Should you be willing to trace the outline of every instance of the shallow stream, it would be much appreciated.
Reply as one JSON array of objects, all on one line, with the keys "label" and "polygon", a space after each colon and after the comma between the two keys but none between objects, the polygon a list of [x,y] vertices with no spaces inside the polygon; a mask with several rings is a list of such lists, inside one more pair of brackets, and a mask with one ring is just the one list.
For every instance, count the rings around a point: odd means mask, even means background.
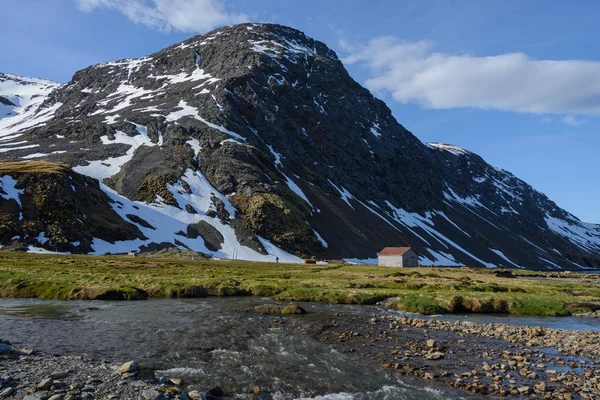
[{"label": "shallow stream", "polygon": [[[455,399],[457,394],[438,386],[424,387],[423,381],[405,377],[401,380],[386,373],[379,365],[350,354],[343,354],[307,335],[276,325],[274,316],[264,316],[249,310],[257,305],[272,301],[254,297],[157,300],[134,302],[81,301],[58,301],[31,299],[0,299],[0,338],[9,340],[15,345],[29,347],[51,354],[80,355],[116,363],[136,359],[159,370],[162,375],[182,378],[202,389],[218,385],[227,391],[246,393],[256,384],[267,394],[264,399],[289,399],[305,397],[324,399]],[[487,316],[467,316],[474,322],[542,325],[561,328],[598,329],[597,322],[574,318],[523,318]],[[390,312],[378,307],[311,304],[301,304],[309,311],[308,315],[297,317],[309,320],[338,312],[369,316]]]}]

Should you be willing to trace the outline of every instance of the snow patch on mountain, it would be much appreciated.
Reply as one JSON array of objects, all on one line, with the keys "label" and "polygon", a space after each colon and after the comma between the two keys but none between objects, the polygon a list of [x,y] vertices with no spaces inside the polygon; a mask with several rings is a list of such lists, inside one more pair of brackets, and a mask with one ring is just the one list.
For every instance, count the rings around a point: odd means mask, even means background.
[{"label": "snow patch on mountain", "polygon": [[318,240],[320,241],[324,248],[328,248],[329,246],[328,244],[317,231],[313,229],[313,231],[315,234]]},{"label": "snow patch on mountain", "polygon": [[518,268],[524,269],[525,267],[522,266],[515,263],[506,257],[503,252],[497,249],[494,249],[490,248],[490,250],[509,263],[514,266]]},{"label": "snow patch on mountain", "polygon": [[245,142],[247,139],[239,134],[229,130],[220,125],[214,124],[206,120],[199,115],[199,110],[195,107],[190,106],[182,99],[177,106],[180,110],[172,112],[166,116],[166,120],[175,122],[182,118],[187,117],[191,117],[199,121],[212,128],[220,131],[236,138]]},{"label": "snow patch on mountain", "polygon": [[[430,219],[435,215],[439,213],[439,211],[427,212],[425,217],[417,213],[411,213],[394,206],[388,201],[385,202],[392,211],[394,219],[401,224],[408,228],[414,234],[422,239],[431,246],[431,244],[424,239],[416,232],[414,228],[420,228],[425,231],[440,244],[447,249],[452,248],[461,252],[471,259],[480,263],[489,268],[495,267],[495,265],[485,261],[475,256],[453,241],[436,230],[433,221]],[[427,250],[431,251],[431,248]]]},{"label": "snow patch on mountain", "polygon": [[119,144],[125,144],[131,146],[124,155],[101,160],[97,160],[87,161],[89,165],[81,165],[73,167],[73,171],[94,178],[101,182],[105,179],[110,177],[116,175],[124,164],[131,160],[136,150],[141,146],[147,146],[151,147],[155,145],[147,135],[140,132],[134,136],[130,136],[121,131],[117,131],[112,140],[106,135],[100,138],[104,145]]},{"label": "snow patch on mountain", "polygon": [[328,182],[339,192],[341,199],[353,209],[354,209],[354,206],[350,203],[349,199],[355,199],[353,195],[346,189],[342,187],[341,189],[330,180],[328,178]]},{"label": "snow patch on mountain", "polygon": [[[149,239],[139,239],[110,243],[98,238],[94,239],[93,244],[94,254],[121,253],[136,251],[142,246],[153,242],[158,243],[164,242],[166,237],[176,238],[182,245],[177,246],[182,249],[188,249],[211,255],[216,258],[241,259],[259,261],[274,261],[276,256],[283,262],[302,262],[301,259],[278,248],[264,238],[259,239],[269,254],[263,255],[239,243],[234,230],[230,225],[224,224],[218,219],[210,217],[205,213],[212,207],[210,197],[214,195],[223,201],[226,209],[231,215],[235,215],[235,209],[230,203],[228,199],[214,189],[202,174],[197,171],[188,170],[182,179],[191,188],[191,193],[186,193],[181,183],[168,186],[178,203],[192,205],[199,213],[193,214],[174,206],[158,203],[146,203],[127,199],[102,183],[101,188],[114,202],[112,207],[124,220],[128,219],[126,214],[133,214],[141,218],[154,227],[160,227],[160,229],[154,229],[138,225],[139,230]],[[205,221],[219,231],[224,239],[220,250],[214,251],[208,249],[201,238],[192,239],[178,234],[186,231],[189,224],[200,222]]]},{"label": "snow patch on mountain", "polygon": [[426,143],[430,148],[449,152],[453,154],[453,155],[460,156],[466,154],[470,154],[471,152],[465,149],[455,145],[448,144],[437,142],[430,142]]},{"label": "snow patch on mountain", "polygon": [[592,252],[596,252],[600,251],[600,225],[582,222],[572,218],[567,220],[559,219],[550,215],[546,215],[545,221],[549,229],[561,236],[563,236],[576,245],[584,248]]},{"label": "snow patch on mountain", "polygon": [[282,170],[283,165],[281,161],[281,155],[275,151],[271,145],[267,145],[271,153],[275,159],[275,166],[278,170],[283,176],[286,180],[286,184],[290,190],[291,190],[297,195],[301,198],[314,210],[315,208],[311,203],[308,198],[299,186],[289,177],[285,174]]},{"label": "snow patch on mountain", "polygon": [[190,73],[184,71],[179,74],[175,75],[160,75],[156,76],[150,75],[149,77],[160,81],[163,80],[165,81],[162,88],[166,88],[170,84],[175,84],[187,82],[192,82],[209,79],[213,78],[212,82],[220,81],[220,79],[211,77],[212,75],[199,68],[196,68]]},{"label": "snow patch on mountain", "polygon": [[[20,198],[20,196],[24,194],[24,189],[18,189],[16,186],[18,182],[17,180],[8,175],[0,176],[0,196],[5,199],[14,199],[17,203],[20,209],[22,208],[22,204]],[[22,220],[22,213],[19,213],[19,219]]]},{"label": "snow patch on mountain", "polygon": [[90,114],[92,116],[102,114],[112,114],[129,107],[132,105],[132,101],[137,98],[142,99],[147,99],[152,97],[158,92],[155,90],[147,90],[143,88],[134,86],[128,83],[121,83],[115,92],[109,94],[105,100],[98,102],[98,106],[105,107],[111,103],[116,102],[112,108],[101,108]]},{"label": "snow patch on mountain", "polygon": [[419,261],[421,265],[430,266],[428,265],[441,266],[459,266],[463,265],[455,260],[451,254],[440,251],[435,251],[429,248],[428,251],[432,257],[432,258],[424,256],[419,256]]}]

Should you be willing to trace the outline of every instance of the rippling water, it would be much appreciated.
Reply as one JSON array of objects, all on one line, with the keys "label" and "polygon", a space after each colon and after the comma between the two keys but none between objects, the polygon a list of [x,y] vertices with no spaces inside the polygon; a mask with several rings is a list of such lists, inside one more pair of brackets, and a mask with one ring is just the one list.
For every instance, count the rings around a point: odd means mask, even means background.
[{"label": "rippling water", "polygon": [[[135,359],[151,365],[163,375],[182,378],[202,389],[218,385],[226,391],[248,393],[251,387],[258,385],[268,394],[261,398],[279,400],[309,397],[334,400],[451,399],[457,396],[449,391],[423,387],[423,381],[388,376],[380,366],[351,355],[339,353],[334,349],[303,334],[297,334],[289,329],[273,327],[273,316],[263,316],[247,310],[266,301],[262,298],[209,298],[199,299],[156,300],[136,302],[47,301],[34,299],[0,299],[0,338],[8,339],[15,344],[38,349],[51,354],[65,354],[84,355],[117,363]],[[376,308],[307,304],[310,314],[298,318],[312,318],[338,311],[371,314]]]},{"label": "rippling water", "polygon": [[447,320],[465,320],[480,323],[500,323],[517,326],[542,326],[554,329],[579,330],[587,331],[591,330],[596,331],[600,331],[600,319],[596,318],[570,317],[543,317],[517,316],[497,314],[465,314],[463,315],[447,315],[434,317]]}]

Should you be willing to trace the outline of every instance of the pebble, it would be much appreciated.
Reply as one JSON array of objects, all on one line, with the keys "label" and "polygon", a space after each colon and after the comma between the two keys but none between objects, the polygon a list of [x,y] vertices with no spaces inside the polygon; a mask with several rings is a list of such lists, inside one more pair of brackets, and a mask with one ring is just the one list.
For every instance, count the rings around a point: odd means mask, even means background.
[{"label": "pebble", "polygon": [[426,359],[431,360],[437,360],[443,358],[444,358],[445,354],[441,352],[435,352],[425,356]]}]

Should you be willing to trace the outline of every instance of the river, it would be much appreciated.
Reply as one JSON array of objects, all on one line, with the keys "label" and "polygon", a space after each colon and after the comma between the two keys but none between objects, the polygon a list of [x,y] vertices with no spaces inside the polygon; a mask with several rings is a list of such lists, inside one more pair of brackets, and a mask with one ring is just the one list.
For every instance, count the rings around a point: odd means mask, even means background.
[{"label": "river", "polygon": [[[37,349],[49,354],[78,355],[118,363],[133,359],[140,360],[158,370],[160,375],[182,378],[201,387],[219,386],[229,392],[245,393],[254,385],[262,386],[270,399],[288,399],[308,397],[339,400],[381,399],[455,399],[457,395],[448,389],[408,377],[398,378],[387,374],[379,365],[354,355],[338,353],[335,349],[304,334],[298,334],[288,327],[276,324],[277,318],[258,314],[250,310],[257,305],[273,301],[254,297],[232,297],[226,298],[155,300],[134,302],[80,301],[59,301],[32,299],[0,299],[0,338],[10,340],[13,344]],[[469,319],[478,322],[501,322],[518,324],[525,321],[530,324],[565,328],[577,323],[576,328],[589,329],[589,325],[576,318],[521,318],[471,315]],[[378,307],[311,304],[301,304],[309,311],[308,315],[294,318],[317,318],[339,312],[369,316],[390,312]]]}]

